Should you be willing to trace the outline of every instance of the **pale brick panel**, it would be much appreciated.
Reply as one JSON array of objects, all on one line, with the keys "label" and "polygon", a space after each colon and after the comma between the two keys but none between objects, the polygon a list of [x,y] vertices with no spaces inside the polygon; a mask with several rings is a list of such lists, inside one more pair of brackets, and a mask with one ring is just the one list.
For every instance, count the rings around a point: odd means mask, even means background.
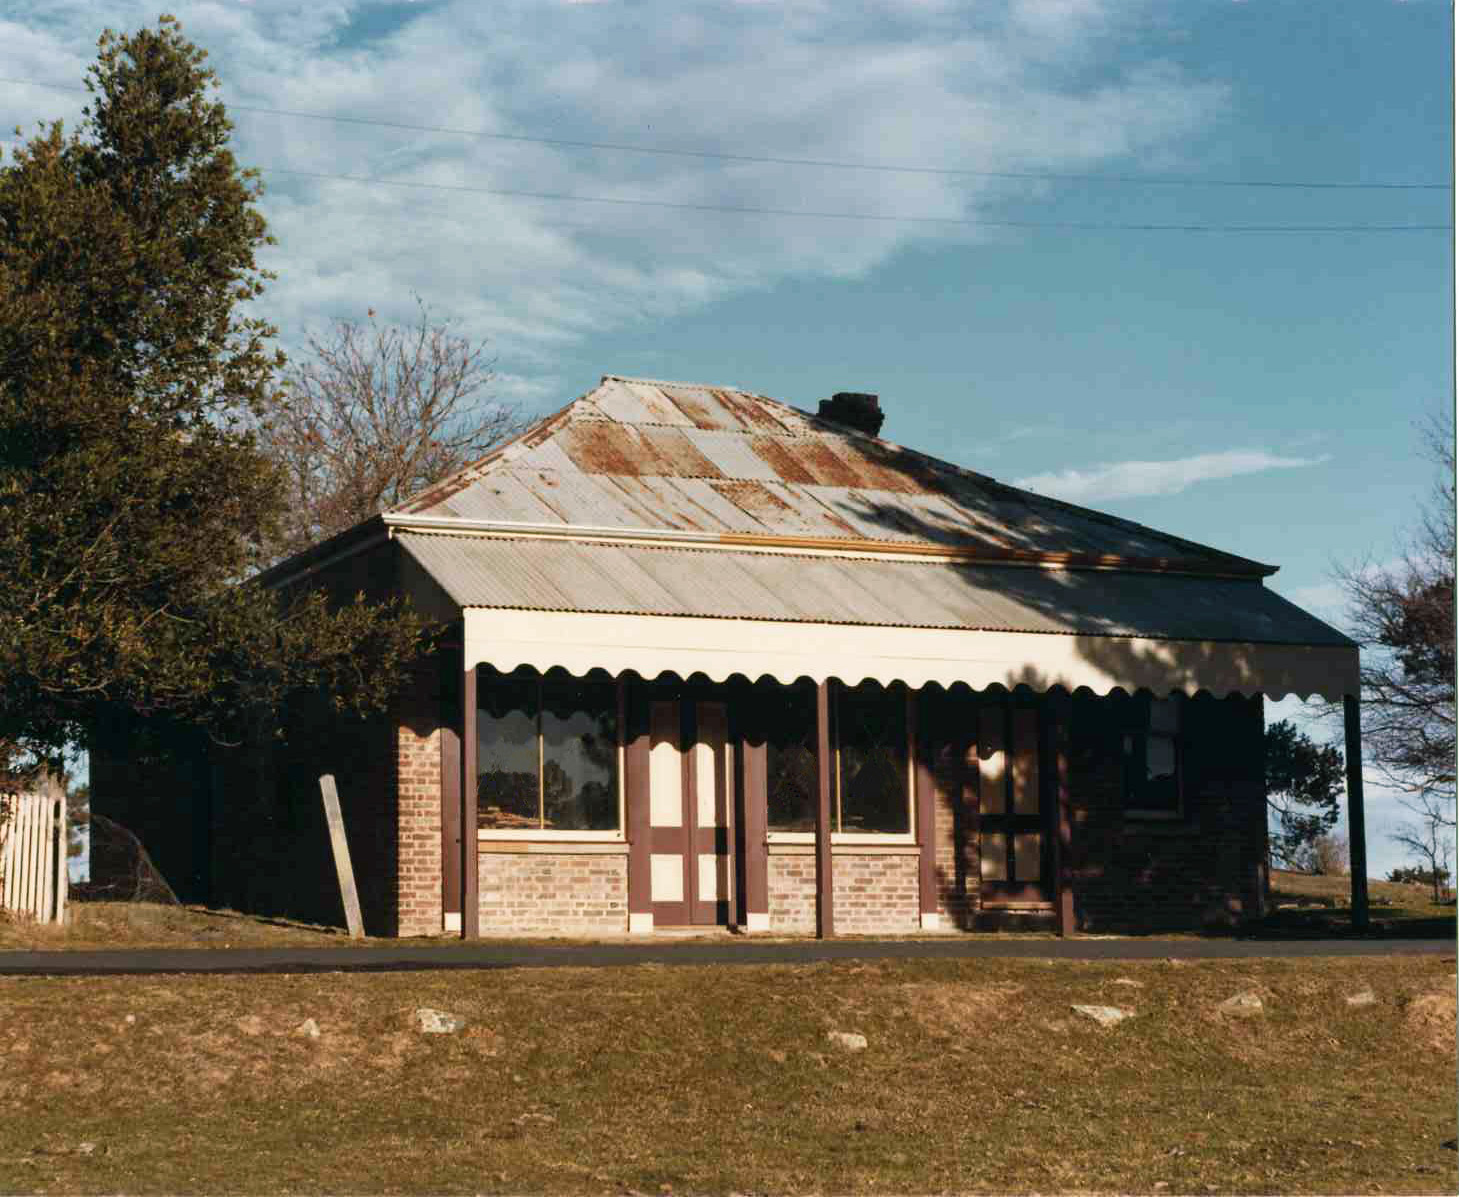
[{"label": "pale brick panel", "polygon": [[481,852],[478,858],[480,932],[483,936],[498,935],[616,934],[627,931],[627,855]]},{"label": "pale brick panel", "polygon": [[[854,855],[838,849],[832,860],[834,918],[837,934],[900,934],[919,930],[918,855]],[[814,854],[770,855],[768,872],[770,931],[792,934],[815,932],[816,879]]]}]

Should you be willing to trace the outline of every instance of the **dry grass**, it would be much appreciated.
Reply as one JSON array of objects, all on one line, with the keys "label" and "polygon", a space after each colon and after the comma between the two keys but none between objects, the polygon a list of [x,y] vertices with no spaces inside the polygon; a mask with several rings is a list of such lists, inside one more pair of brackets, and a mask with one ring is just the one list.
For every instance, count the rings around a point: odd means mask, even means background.
[{"label": "dry grass", "polygon": [[[1433,957],[1185,962],[914,961],[736,968],[656,967],[305,976],[1,979],[0,1190],[66,1192],[931,1192],[1456,1192],[1454,1137],[1454,962]],[[466,1033],[427,1036],[413,1029],[412,1010],[425,1004],[466,1016]],[[1107,1030],[1069,1012],[1073,1002],[1133,1006],[1137,1018]],[[1240,1020],[1216,1012],[1219,1001],[1248,989],[1262,995],[1266,1012]],[[849,1054],[826,1041],[829,1029],[864,1033],[870,1049]],[[1367,985],[1376,1003],[1349,1007],[1344,998]],[[317,1040],[295,1030],[309,1017],[321,1028]]]},{"label": "dry grass", "polygon": [[191,906],[177,906],[152,903],[74,902],[68,907],[68,925],[41,924],[0,914],[0,949],[49,950],[160,947],[259,947],[344,945],[350,942],[344,930]]},{"label": "dry grass", "polygon": [[[1351,878],[1343,875],[1312,875],[1273,869],[1271,876],[1272,898],[1274,902],[1296,902],[1336,907],[1348,905],[1351,893]],[[1381,881],[1370,878],[1368,884],[1370,908],[1375,912],[1399,914],[1404,913],[1427,916],[1454,911],[1453,903],[1435,905],[1432,900],[1432,888],[1427,885]]]},{"label": "dry grass", "polygon": [[[1273,869],[1271,876],[1271,912],[1263,924],[1264,931],[1275,936],[1318,936],[1351,934],[1351,879],[1346,876],[1316,876]],[[1453,902],[1434,904],[1430,886],[1370,880],[1368,885],[1370,924],[1374,934],[1407,937],[1453,937],[1456,929],[1456,908]]]}]

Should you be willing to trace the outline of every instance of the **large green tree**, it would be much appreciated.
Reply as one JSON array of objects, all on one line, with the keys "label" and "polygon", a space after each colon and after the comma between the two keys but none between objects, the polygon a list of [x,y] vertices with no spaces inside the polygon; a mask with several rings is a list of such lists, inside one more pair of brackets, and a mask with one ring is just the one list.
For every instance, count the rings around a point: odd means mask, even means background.
[{"label": "large green tree", "polygon": [[381,706],[419,645],[421,623],[404,610],[359,602],[331,611],[320,594],[278,595],[248,582],[282,513],[282,479],[250,429],[269,400],[282,357],[268,347],[274,329],[247,309],[269,279],[254,256],[270,239],[256,204],[260,186],[228,150],[230,126],[202,50],[185,40],[176,21],[164,16],[155,28],[103,36],[86,84],[92,95],[77,133],[49,124],[0,166],[0,747],[11,755],[51,755],[118,713],[165,714],[231,739],[300,688],[327,691],[340,706],[366,710]]},{"label": "large green tree", "polygon": [[1269,849],[1272,860],[1288,868],[1303,871],[1322,871],[1320,846],[1339,821],[1339,799],[1344,787],[1344,764],[1342,754],[1333,746],[1319,744],[1284,720],[1267,727],[1264,739],[1265,782],[1269,815]]}]

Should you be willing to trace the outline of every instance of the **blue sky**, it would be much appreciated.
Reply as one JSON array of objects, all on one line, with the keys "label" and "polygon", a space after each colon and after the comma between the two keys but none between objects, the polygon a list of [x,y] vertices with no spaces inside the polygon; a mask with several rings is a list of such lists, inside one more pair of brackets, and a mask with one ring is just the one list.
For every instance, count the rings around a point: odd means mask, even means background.
[{"label": "blue sky", "polygon": [[[837,389],[880,392],[891,440],[1282,567],[1272,586],[1322,616],[1338,618],[1332,563],[1388,559],[1430,480],[1413,423],[1452,399],[1449,233],[1145,231],[1015,225],[1448,225],[1453,203],[1448,190],[1192,186],[1121,179],[1448,185],[1451,175],[1450,6],[1440,0],[1258,0],[798,3],[327,2],[239,2],[170,4],[220,74],[224,100],[255,107],[462,131],[432,132],[234,110],[240,161],[264,168],[277,280],[264,304],[288,347],[335,316],[410,315],[412,291],[494,347],[499,396],[540,412],[562,405],[609,372],[740,385],[808,408]],[[67,1],[0,5],[0,78],[78,86],[102,27],[135,28],[156,18],[146,4]],[[78,114],[84,94],[0,81],[0,129]],[[909,218],[858,220],[533,199],[503,191]],[[1378,791],[1370,799],[1370,861],[1375,875],[1399,860],[1386,841],[1393,803]],[[468,135],[469,131],[736,155],[733,159],[591,149]],[[897,172],[743,161],[750,157],[925,167]],[[375,184],[308,178],[287,171],[370,177]]]}]

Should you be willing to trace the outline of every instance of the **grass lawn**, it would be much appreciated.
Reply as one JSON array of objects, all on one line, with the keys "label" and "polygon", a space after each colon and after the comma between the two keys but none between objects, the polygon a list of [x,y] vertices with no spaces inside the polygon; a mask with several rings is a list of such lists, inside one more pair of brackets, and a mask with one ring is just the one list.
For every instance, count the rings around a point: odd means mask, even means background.
[{"label": "grass lawn", "polygon": [[[912,961],[725,968],[656,967],[286,976],[46,979],[1,977],[0,1192],[867,1192],[1452,1193],[1459,1189],[1455,1138],[1454,959],[1395,955],[1389,958],[1173,962]],[[425,1035],[414,1028],[413,1011],[426,1005],[466,1017],[459,1034]],[[1073,1002],[1127,1006],[1137,1016],[1107,1029],[1070,1012]],[[1246,990],[1260,994],[1264,1011],[1242,1019],[1217,1012],[1220,1001]],[[828,1030],[863,1033],[870,1047],[853,1054],[826,1040]],[[1368,986],[1377,1000],[1350,1006],[1344,998]],[[312,1017],[318,1038],[297,1032]]]},{"label": "grass lawn", "polygon": [[[1271,875],[1270,912],[1256,931],[1263,936],[1323,936],[1351,934],[1351,879],[1346,876],[1316,876],[1273,869]],[[1370,928],[1377,935],[1442,937],[1455,935],[1456,909],[1453,901],[1435,904],[1430,886],[1370,880],[1368,885]]]},{"label": "grass lawn", "polygon": [[[70,922],[65,928],[0,917],[0,949],[74,949],[152,947],[234,947],[337,946],[351,943],[343,929],[188,906],[170,906],[152,903],[72,902]],[[1271,914],[1257,926],[1240,932],[1269,938],[1347,936],[1352,934],[1348,900],[1350,882],[1347,877],[1306,875],[1275,870],[1271,879]],[[1369,880],[1371,933],[1391,937],[1443,937],[1455,935],[1455,904],[1434,905],[1430,887]],[[451,943],[452,939],[369,939],[364,944],[399,946],[424,943]]]}]

